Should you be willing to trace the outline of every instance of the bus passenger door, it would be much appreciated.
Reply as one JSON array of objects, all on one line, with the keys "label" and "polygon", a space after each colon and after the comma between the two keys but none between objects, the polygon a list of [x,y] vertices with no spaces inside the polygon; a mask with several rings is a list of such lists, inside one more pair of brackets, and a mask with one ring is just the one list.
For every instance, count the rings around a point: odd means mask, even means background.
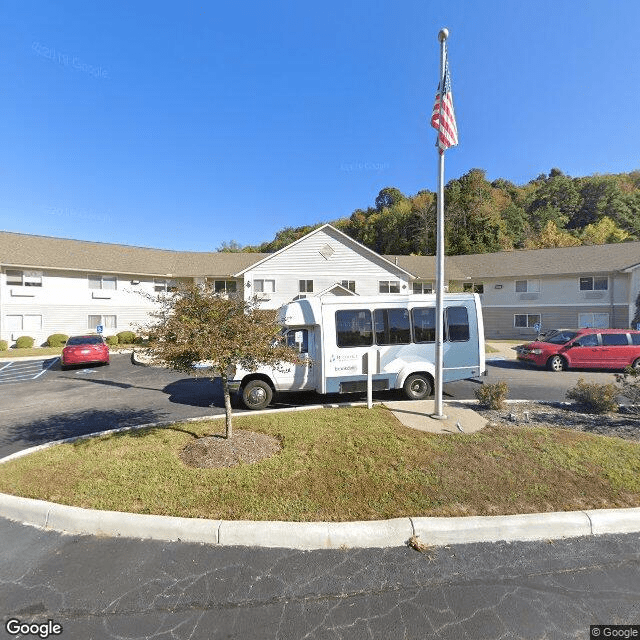
[{"label": "bus passenger door", "polygon": [[288,363],[283,366],[281,371],[275,370],[274,373],[278,387],[282,390],[299,391],[306,390],[315,388],[314,381],[313,355],[315,351],[314,333],[306,328],[291,329],[286,332],[285,337],[288,346],[297,350],[301,357],[302,363]]}]

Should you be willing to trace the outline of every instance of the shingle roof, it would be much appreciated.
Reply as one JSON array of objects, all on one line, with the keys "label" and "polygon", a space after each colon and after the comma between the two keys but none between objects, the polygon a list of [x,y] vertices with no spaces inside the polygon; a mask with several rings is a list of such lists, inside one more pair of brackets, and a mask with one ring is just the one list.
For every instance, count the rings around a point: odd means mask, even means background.
[{"label": "shingle roof", "polygon": [[451,258],[462,272],[473,278],[484,278],[514,276],[543,276],[567,274],[598,273],[620,271],[640,264],[640,242],[630,242],[602,245],[586,245],[570,247],[528,250],[457,256]]},{"label": "shingle roof", "polygon": [[[386,259],[396,264],[406,271],[414,275],[417,279],[424,280],[434,280],[436,276],[436,265],[435,256],[395,255],[385,255]],[[460,270],[453,257],[445,257],[445,280],[462,280],[466,278],[466,274]]]},{"label": "shingle roof", "polygon": [[262,259],[267,254],[251,253],[204,252],[183,252],[115,244],[83,241],[0,231],[0,264],[22,266],[147,275],[180,277],[197,276],[231,276]]}]

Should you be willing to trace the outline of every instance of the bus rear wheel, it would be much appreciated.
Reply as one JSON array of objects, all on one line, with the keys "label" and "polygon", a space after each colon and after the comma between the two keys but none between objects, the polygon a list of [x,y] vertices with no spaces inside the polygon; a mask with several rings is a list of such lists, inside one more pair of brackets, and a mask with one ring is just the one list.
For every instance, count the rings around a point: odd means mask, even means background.
[{"label": "bus rear wheel", "polygon": [[424,374],[413,374],[408,376],[403,385],[403,390],[406,397],[411,400],[421,400],[430,396],[432,392],[432,384],[430,378]]}]

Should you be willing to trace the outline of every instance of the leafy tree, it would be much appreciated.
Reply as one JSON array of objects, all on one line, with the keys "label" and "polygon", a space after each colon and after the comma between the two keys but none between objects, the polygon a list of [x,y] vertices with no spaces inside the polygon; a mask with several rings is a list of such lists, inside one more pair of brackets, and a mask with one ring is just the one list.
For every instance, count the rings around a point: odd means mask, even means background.
[{"label": "leafy tree", "polygon": [[388,208],[404,199],[404,195],[397,188],[391,187],[384,187],[379,193],[375,200],[376,209],[381,210],[386,207]]},{"label": "leafy tree", "polygon": [[230,241],[223,241],[216,249],[217,252],[240,252],[243,250],[243,246],[234,240]]},{"label": "leafy tree", "polygon": [[607,216],[603,216],[598,223],[586,225],[583,230],[580,236],[583,244],[602,244],[623,242],[631,237],[627,231],[620,229],[612,219]]},{"label": "leafy tree", "polygon": [[230,438],[232,434],[232,415],[229,377],[236,366],[252,371],[263,365],[278,367],[287,362],[296,362],[299,357],[296,351],[288,347],[278,340],[279,328],[276,322],[277,310],[260,310],[256,300],[242,300],[240,296],[225,297],[212,289],[195,284],[184,285],[175,293],[157,296],[158,310],[153,314],[154,320],[146,329],[149,339],[149,350],[155,360],[166,364],[173,369],[193,375],[202,374],[203,369],[193,368],[196,363],[205,362],[209,365],[204,374],[211,378],[220,377],[222,381],[226,418],[225,437]]},{"label": "leafy tree", "polygon": [[544,228],[540,233],[533,237],[528,239],[525,244],[525,248],[531,249],[577,246],[581,244],[580,240],[567,231],[559,229],[553,221],[549,220]]}]

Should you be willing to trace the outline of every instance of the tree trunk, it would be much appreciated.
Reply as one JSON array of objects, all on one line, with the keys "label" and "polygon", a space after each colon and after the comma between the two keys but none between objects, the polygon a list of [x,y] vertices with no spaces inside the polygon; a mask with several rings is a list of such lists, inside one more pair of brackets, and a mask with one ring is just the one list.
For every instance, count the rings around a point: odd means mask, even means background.
[{"label": "tree trunk", "polygon": [[226,425],[225,434],[225,438],[232,438],[232,411],[230,393],[228,385],[228,379],[226,373],[222,373],[221,377],[222,379],[223,392],[225,408],[225,427]]}]

